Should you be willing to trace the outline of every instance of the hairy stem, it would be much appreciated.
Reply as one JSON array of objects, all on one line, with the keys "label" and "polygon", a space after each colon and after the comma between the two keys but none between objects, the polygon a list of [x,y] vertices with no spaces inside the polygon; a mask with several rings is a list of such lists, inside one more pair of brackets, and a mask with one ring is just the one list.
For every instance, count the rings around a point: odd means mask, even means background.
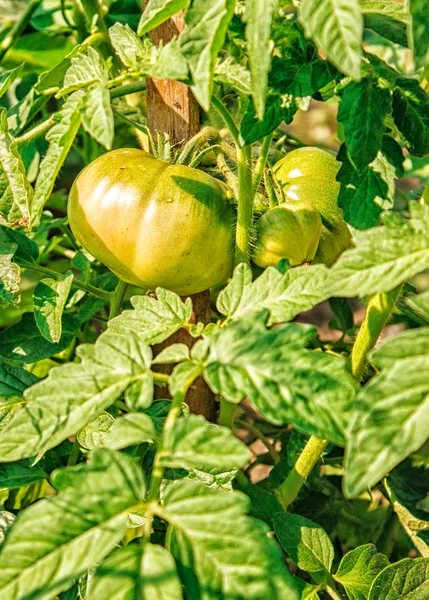
[{"label": "hairy stem", "polygon": [[110,98],[112,99],[124,96],[130,94],[142,91],[146,89],[146,81],[138,81],[127,84],[110,89]]},{"label": "hairy stem", "polygon": [[384,328],[401,290],[402,284],[389,292],[378,293],[373,296],[369,302],[367,309],[366,315],[354,344],[352,350],[348,363],[348,368],[355,379],[359,381],[364,373],[368,363],[368,356],[370,352],[374,347],[383,329]]},{"label": "hairy stem", "polygon": [[273,132],[265,137],[261,146],[256,166],[254,171],[253,178],[253,194],[255,195],[258,190],[260,183],[265,167],[267,161],[268,155],[269,150],[273,136]]},{"label": "hairy stem", "polygon": [[21,146],[29,143],[33,141],[38,137],[44,134],[48,131],[53,127],[57,121],[54,115],[49,118],[22,135],[14,139],[16,143]]},{"label": "hairy stem", "polygon": [[253,222],[253,200],[252,177],[252,167],[251,146],[248,145],[238,149],[238,177],[239,191],[237,220],[236,237],[235,266],[243,262],[250,263],[250,256]]},{"label": "hairy stem", "polygon": [[240,146],[239,133],[238,129],[235,123],[231,114],[223,103],[217,98],[214,95],[212,98],[212,103],[224,121],[227,126],[237,148]]},{"label": "hairy stem", "polygon": [[[112,294],[89,284],[86,284],[74,278],[73,283],[74,286],[87,292],[96,297],[105,299],[109,303],[112,295]],[[56,279],[60,279],[62,276],[62,274],[48,268],[32,263],[25,263],[21,262],[19,265],[29,270],[31,270]]]},{"label": "hairy stem", "polygon": [[[360,380],[367,366],[369,353],[374,347],[388,319],[402,288],[402,284],[389,292],[385,292],[374,295],[369,302],[364,322],[361,327],[352,349],[348,364],[348,368],[355,379]],[[312,436],[303,451],[293,469],[278,490],[279,497],[285,509],[294,501],[309,474],[322,455],[324,450],[328,444],[328,440],[323,440]]]},{"label": "hairy stem", "polygon": [[119,314],[121,310],[122,306],[128,286],[129,284],[120,279],[110,301],[110,307],[109,320],[113,318]]},{"label": "hairy stem", "polygon": [[285,509],[295,500],[302,486],[322,455],[329,442],[318,438],[312,435],[305,448],[299,457],[292,470],[279,488],[277,493],[281,503]]},{"label": "hairy stem", "polygon": [[235,417],[237,409],[237,405],[229,402],[224,399],[222,399],[221,403],[219,421],[219,425],[227,427],[232,430],[234,426]]},{"label": "hairy stem", "polygon": [[154,460],[147,501],[148,507],[144,529],[146,539],[149,539],[152,532],[154,513],[151,509],[151,504],[154,505],[157,500],[165,469],[161,463],[161,459],[164,449],[164,442],[166,433],[172,428],[180,415],[182,403],[185,401],[186,395],[190,387],[199,374],[197,373],[190,377],[186,382],[180,391],[176,393],[173,397],[169,411],[163,427],[162,438]]},{"label": "hairy stem", "polygon": [[0,44],[0,62],[2,61],[9,49],[17,39],[28,23],[31,19],[33,14],[39,5],[41,4],[42,0],[31,0],[23,14],[17,20],[9,32],[3,39]]}]

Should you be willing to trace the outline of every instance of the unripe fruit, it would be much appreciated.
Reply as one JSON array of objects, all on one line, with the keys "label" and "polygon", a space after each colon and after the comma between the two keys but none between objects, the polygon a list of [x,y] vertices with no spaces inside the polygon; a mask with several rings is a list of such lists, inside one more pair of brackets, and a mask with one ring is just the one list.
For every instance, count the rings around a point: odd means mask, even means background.
[{"label": "unripe fruit", "polygon": [[317,250],[322,227],[321,219],[317,210],[308,203],[297,201],[285,202],[276,207],[272,208],[262,215],[256,223],[256,232],[257,240],[253,255],[253,261],[259,266],[264,268],[276,265],[282,258],[287,258],[292,266],[312,261]]},{"label": "unripe fruit", "polygon": [[319,246],[315,258],[315,262],[322,262],[329,266],[333,264],[342,252],[351,246],[351,236],[348,228],[343,218],[342,212],[337,203],[340,185],[335,179],[340,165],[333,155],[326,151],[316,147],[303,147],[289,153],[274,166],[274,174],[283,187],[286,200],[311,202],[320,214],[322,222],[322,229]]},{"label": "unripe fruit", "polygon": [[135,149],[120,149],[102,155],[85,168],[78,176],[70,192],[68,208],[69,223],[75,236],[91,254],[106,265],[124,281],[149,289],[164,287],[181,295],[194,294],[227,280],[233,268],[235,211],[228,201],[226,186],[202,171],[184,165],[172,165],[158,160],[144,151]]}]

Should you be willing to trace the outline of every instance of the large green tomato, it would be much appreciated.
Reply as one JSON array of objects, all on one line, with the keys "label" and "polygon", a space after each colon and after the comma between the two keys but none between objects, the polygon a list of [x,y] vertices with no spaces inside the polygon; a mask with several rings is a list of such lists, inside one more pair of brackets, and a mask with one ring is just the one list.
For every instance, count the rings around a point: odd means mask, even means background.
[{"label": "large green tomato", "polygon": [[264,268],[276,265],[282,258],[287,258],[293,267],[313,260],[317,250],[322,226],[320,215],[315,208],[311,207],[308,203],[299,201],[285,202],[269,210],[260,217],[256,223],[256,243],[252,258],[257,265]]},{"label": "large green tomato", "polygon": [[319,212],[322,220],[322,229],[319,246],[315,258],[315,262],[322,262],[330,266],[334,263],[342,252],[351,246],[351,236],[348,228],[343,218],[342,212],[337,203],[340,185],[335,179],[340,166],[339,162],[328,152],[316,147],[305,147],[294,150],[275,164],[274,171],[277,179],[283,186],[284,193],[287,200],[311,202]]},{"label": "large green tomato", "polygon": [[149,289],[163,287],[182,295],[194,294],[225,281],[231,273],[233,266],[235,212],[228,200],[225,185],[204,172],[187,166],[173,165],[160,161],[144,151],[136,149],[120,149],[102,155],[86,167],[78,176],[71,189],[68,207],[69,222],[74,235],[89,252],[125,281]]}]

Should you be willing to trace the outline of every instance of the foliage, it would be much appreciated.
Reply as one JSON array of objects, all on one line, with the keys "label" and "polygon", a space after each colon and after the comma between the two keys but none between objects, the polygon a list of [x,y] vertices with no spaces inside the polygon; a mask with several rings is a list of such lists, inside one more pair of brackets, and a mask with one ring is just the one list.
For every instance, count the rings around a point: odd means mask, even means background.
[{"label": "foliage", "polygon": [[[124,1],[0,0],[0,565],[1,600],[255,599],[426,600],[429,596],[429,477],[428,473],[429,359],[429,21],[424,0],[374,2],[365,0],[174,0]],[[127,286],[75,241],[67,220],[67,195],[80,169],[108,150],[140,145],[164,160],[201,168],[228,186],[228,198],[237,208],[237,245],[240,258],[229,281],[211,291],[212,319],[208,325],[195,318],[196,301],[160,287],[153,291]],[[315,109],[336,114],[335,133],[323,145],[338,152],[338,203],[353,234],[353,244],[330,269],[323,264],[290,265],[286,259],[262,271],[248,259],[255,246],[253,223],[285,198],[271,167],[285,152],[308,144],[308,134],[296,135],[294,125]],[[148,128],[146,86],[149,76],[188,84],[201,107],[202,129],[193,139],[179,145]],[[200,377],[222,403],[217,424],[189,412],[187,392]],[[151,38],[153,31],[182,10],[184,27],[172,40],[156,45]],[[330,329],[317,328],[317,310],[329,311]],[[168,341],[178,330],[188,332],[189,345]],[[369,305],[362,325],[355,310],[359,303]]]}]

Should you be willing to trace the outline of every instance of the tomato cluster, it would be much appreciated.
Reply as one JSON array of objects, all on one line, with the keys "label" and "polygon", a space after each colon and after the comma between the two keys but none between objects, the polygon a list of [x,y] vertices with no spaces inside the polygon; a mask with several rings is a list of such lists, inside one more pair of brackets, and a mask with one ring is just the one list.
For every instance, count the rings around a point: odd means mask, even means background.
[{"label": "tomato cluster", "polygon": [[[194,294],[223,282],[231,275],[233,264],[235,210],[229,202],[226,185],[202,171],[186,166],[166,163],[139,149],[120,149],[102,155],[85,168],[77,178],[70,193],[68,212],[70,225],[75,236],[92,255],[105,264],[124,281],[149,289],[161,286],[183,295]],[[254,263],[262,267],[276,264],[283,258],[288,258],[292,266],[314,260],[331,265],[345,248],[350,247],[350,234],[337,203],[339,185],[335,178],[339,164],[331,154],[318,148],[301,148],[289,153],[275,165],[274,172],[283,189],[286,201],[263,214],[256,223],[257,238],[253,256]]]}]

